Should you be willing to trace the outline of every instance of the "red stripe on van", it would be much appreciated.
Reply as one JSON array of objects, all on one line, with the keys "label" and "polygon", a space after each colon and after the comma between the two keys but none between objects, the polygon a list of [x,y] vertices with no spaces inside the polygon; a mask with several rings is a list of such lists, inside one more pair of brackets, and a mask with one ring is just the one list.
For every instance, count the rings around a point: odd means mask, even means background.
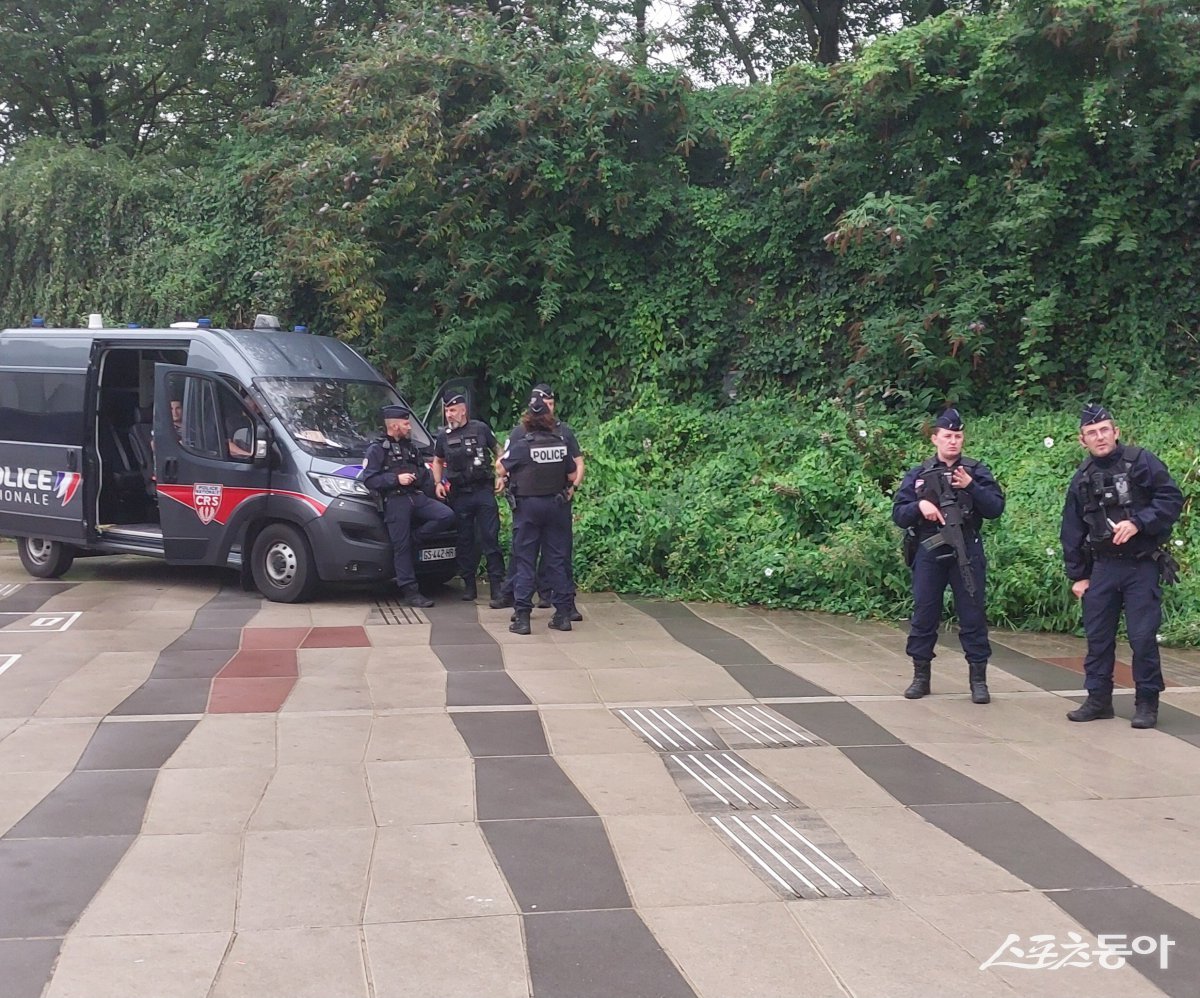
[{"label": "red stripe on van", "polygon": [[203,524],[214,523],[225,524],[239,506],[249,499],[264,495],[290,497],[304,502],[320,516],[329,506],[309,496],[291,491],[234,487],[205,483],[194,485],[174,485],[158,484],[157,490],[158,495],[167,497],[193,510]]}]

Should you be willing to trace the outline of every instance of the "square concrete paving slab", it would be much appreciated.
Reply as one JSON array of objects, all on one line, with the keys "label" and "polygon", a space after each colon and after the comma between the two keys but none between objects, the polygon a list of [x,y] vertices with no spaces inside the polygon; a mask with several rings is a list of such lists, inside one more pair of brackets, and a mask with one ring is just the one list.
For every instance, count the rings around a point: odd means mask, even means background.
[{"label": "square concrete paving slab", "polygon": [[0,772],[8,773],[31,772],[68,772],[74,767],[97,727],[96,719],[79,720],[63,719],[61,720],[27,721],[0,741]]},{"label": "square concrete paving slab", "polygon": [[843,746],[900,745],[901,740],[878,724],[852,704],[841,702],[796,703],[771,704],[771,708],[832,745]]},{"label": "square concrete paving slab", "polygon": [[532,702],[539,704],[575,704],[600,703],[600,698],[591,679],[591,674],[583,670],[571,669],[543,670],[526,669],[510,673]]},{"label": "square concrete paving slab", "polygon": [[59,952],[60,939],[0,939],[0,967],[4,967],[4,975],[0,982],[0,998],[27,998],[41,995],[43,987],[49,978]]},{"label": "square concrete paving slab", "polygon": [[6,832],[57,787],[63,777],[57,773],[39,772],[41,773],[0,773],[0,836]]},{"label": "square concrete paving slab", "polygon": [[569,818],[482,822],[480,826],[522,912],[571,911],[628,907],[631,902],[600,818]]},{"label": "square concrete paving slab", "polygon": [[681,815],[690,813],[689,807],[660,757],[640,754],[622,754],[610,755],[586,754],[582,755],[555,755],[556,759],[571,780],[601,816],[620,815]]},{"label": "square concrete paving slab", "polygon": [[469,822],[475,818],[474,765],[470,759],[439,759],[370,763],[366,766],[372,803],[378,826]]},{"label": "square concrete paving slab", "polygon": [[[0,939],[14,939],[63,936],[71,927],[122,858],[133,840],[132,836],[87,836],[62,839],[0,840],[0,880],[5,886],[5,893],[0,898]],[[26,953],[24,958],[31,959],[37,954]]]},{"label": "square concrete paving slab", "polygon": [[911,678],[911,663],[905,669],[899,668],[890,670],[876,669],[825,660],[814,662],[795,661],[789,656],[779,655],[779,661],[784,667],[816,686],[838,696],[873,695],[895,695],[903,689]]},{"label": "square concrete paving slab", "polygon": [[294,998],[367,998],[368,992],[358,928],[340,927],[239,932],[222,966],[209,998],[265,998],[270,995]]},{"label": "square concrete paving slab", "polygon": [[[1017,749],[1034,759],[1046,769],[1082,786],[1098,797],[1119,799],[1154,796],[1187,796],[1196,793],[1197,785],[1192,771],[1181,771],[1156,765],[1146,754],[1146,740],[1136,745],[1138,732],[1119,722],[1101,721],[1071,726],[1086,729],[1073,739],[1027,746],[1018,744]],[[1158,741],[1157,733],[1150,732],[1151,737]]]},{"label": "square concrete paving slab", "polygon": [[255,831],[359,827],[374,828],[375,821],[368,794],[364,767],[358,766],[291,765],[278,767],[265,791],[263,797],[248,826]]},{"label": "square concrete paving slab", "polygon": [[895,746],[844,747],[844,754],[867,775],[905,805],[981,803],[1006,800],[1002,795],[906,745]]},{"label": "square concrete paving slab", "polygon": [[[953,895],[907,899],[906,904],[931,925],[961,946],[982,966],[998,953],[1013,933],[1025,941],[1013,944],[1028,950],[1030,936],[1044,933],[1055,937],[1061,955],[1066,955],[1071,932],[1077,933],[1094,951],[1096,937],[1042,893],[1030,892],[986,895]],[[985,972],[1005,980],[1017,993],[1030,998],[1159,998],[1161,992],[1129,966],[1111,970],[1095,965],[1089,967],[1064,967],[1057,970],[1033,970],[993,965]],[[997,959],[1021,963],[1010,954]]]},{"label": "square concrete paving slab", "polygon": [[671,665],[662,667],[661,674],[676,687],[684,699],[701,700],[741,699],[746,696],[745,688],[736,675],[736,669],[756,667],[732,667],[732,670],[718,666]]},{"label": "square concrete paving slab", "polygon": [[735,665],[726,666],[730,676],[753,696],[758,698],[822,696],[828,694],[826,689],[781,666],[771,663]]},{"label": "square concrete paving slab", "polygon": [[480,758],[475,760],[476,811],[479,820],[498,820],[594,816],[595,812],[554,759],[546,756]]},{"label": "square concrete paving slab", "polygon": [[[374,706],[371,699],[370,688],[361,667],[345,675],[303,675],[296,681],[280,712],[295,713],[352,710],[372,710]],[[289,680],[263,680],[262,682],[293,682]]]},{"label": "square concrete paving slab", "polygon": [[639,913],[658,941],[702,996],[736,996],[740,998],[781,998],[801,993],[807,998],[844,998],[845,992],[784,905],[771,903],[643,908]]},{"label": "square concrete paving slab", "polygon": [[[927,701],[890,700],[886,701],[857,701],[856,706],[870,718],[904,742],[911,744],[916,741],[931,742],[964,743],[994,742],[998,739],[983,728],[961,722],[949,716],[945,712],[932,709]],[[979,715],[986,709],[980,705],[970,704]]]},{"label": "square concrete paving slab", "polygon": [[373,720],[370,715],[326,716],[302,717],[283,715],[277,721],[278,765],[307,764],[348,765],[361,765],[365,758],[367,744],[371,733]]},{"label": "square concrete paving slab", "polygon": [[[478,825],[467,823],[380,828],[369,875],[370,885],[363,923],[407,922],[516,913],[516,908]],[[528,823],[503,822],[499,825],[523,825]]]},{"label": "square concrete paving slab", "polygon": [[[979,960],[896,899],[874,898],[835,904],[819,901],[799,901],[788,903],[788,909],[853,995],[893,998],[1012,998],[1014,992],[997,973],[979,970]],[[864,941],[869,941],[869,959],[863,959]]]},{"label": "square concrete paving slab", "polygon": [[96,895],[73,930],[73,935],[102,936],[232,931],[241,853],[240,835],[190,835],[142,836],[134,842],[113,874]]},{"label": "square concrete paving slab", "polygon": [[636,912],[627,909],[611,911],[580,911],[530,916],[524,920],[533,998],[633,998],[694,998],[695,993],[668,958]]},{"label": "square concrete paving slab", "polygon": [[512,915],[373,925],[364,927],[368,964],[374,998],[528,998],[529,992],[520,917]]},{"label": "square concrete paving slab", "polygon": [[891,893],[902,897],[962,893],[965,885],[982,894],[995,892],[1029,890],[1029,885],[906,808],[898,806],[887,808],[822,808],[820,815],[861,861],[876,874]]},{"label": "square concrete paving slab", "polygon": [[555,648],[547,646],[527,646],[511,645],[503,648],[504,669],[514,673],[529,671],[579,671],[579,665],[571,658]]},{"label": "square concrete paving slab", "polygon": [[276,764],[276,719],[274,715],[206,715],[199,721],[185,740],[162,768],[241,768],[256,769],[273,768]]},{"label": "square concrete paving slab", "polygon": [[451,719],[473,757],[505,756],[546,755],[549,751],[538,713],[533,711],[484,712],[452,713]]},{"label": "square concrete paving slab", "polygon": [[1146,888],[1152,893],[1196,918],[1200,918],[1200,884],[1160,884]]},{"label": "square concrete paving slab", "polygon": [[99,725],[76,766],[79,771],[106,770],[158,769],[175,751],[195,726],[196,720],[177,720],[124,722],[106,721]]},{"label": "square concrete paving slab", "polygon": [[530,699],[506,672],[500,671],[479,672],[448,672],[446,680],[446,706],[493,706],[530,705]]},{"label": "square concrete paving slab", "polygon": [[137,834],[141,827],[143,814],[156,776],[154,770],[129,770],[125,771],[71,772],[38,804],[7,833],[10,838],[52,838],[80,836]]},{"label": "square concrete paving slab", "polygon": [[141,832],[146,835],[207,833],[226,834],[239,833],[245,829],[273,773],[270,769],[238,768],[165,769],[158,772]]},{"label": "square concrete paving slab", "polygon": [[1057,773],[1050,772],[1027,754],[1008,744],[957,744],[939,743],[933,744],[913,743],[914,749],[1013,800],[1020,802],[1091,799],[1095,796],[1083,787]]},{"label": "square concrete paving slab", "polygon": [[739,755],[775,783],[795,800],[815,808],[832,807],[886,807],[895,805],[896,799],[852,762],[839,749],[817,745],[800,751],[780,751],[772,749],[740,750]]},{"label": "square concrete paving slab", "polygon": [[446,702],[447,673],[439,666],[436,672],[391,672],[380,670],[368,670],[366,677],[371,700],[375,710],[388,710],[400,708],[427,707],[443,707]]},{"label": "square concrete paving slab", "polygon": [[643,703],[676,702],[686,699],[679,684],[680,675],[672,669],[648,667],[644,668],[616,668],[595,670],[591,672],[592,682],[601,700],[606,703]]},{"label": "square concrete paving slab", "polygon": [[371,828],[250,833],[246,835],[238,897],[237,931],[247,930],[357,925],[364,907],[375,833]]},{"label": "square concrete paving slab", "polygon": [[653,907],[772,901],[777,896],[716,833],[698,816],[616,816],[606,819],[606,827],[637,907]]},{"label": "square concrete paving slab", "polygon": [[658,756],[654,749],[607,709],[587,708],[563,708],[547,707],[539,712],[554,754],[575,755],[591,754],[602,755],[628,753]]},{"label": "square concrete paving slab", "polygon": [[367,762],[425,759],[449,759],[470,757],[470,753],[451,718],[442,711],[380,716],[375,718],[367,749]]},{"label": "square concrete paving slab", "polygon": [[67,938],[45,998],[132,998],[137,995],[158,998],[206,998],[230,941],[229,932],[97,937],[71,935]]}]

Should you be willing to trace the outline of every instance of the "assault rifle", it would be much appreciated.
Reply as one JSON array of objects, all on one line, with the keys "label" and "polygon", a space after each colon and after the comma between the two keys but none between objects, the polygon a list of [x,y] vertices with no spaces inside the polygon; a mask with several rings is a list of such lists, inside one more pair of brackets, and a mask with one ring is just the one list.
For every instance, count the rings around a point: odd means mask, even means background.
[{"label": "assault rifle", "polygon": [[937,472],[940,478],[937,503],[945,522],[938,532],[922,541],[922,545],[932,553],[943,546],[951,548],[967,591],[972,597],[976,595],[977,589],[966,546],[963,528],[963,513],[950,480],[952,472],[948,469],[942,469]]}]

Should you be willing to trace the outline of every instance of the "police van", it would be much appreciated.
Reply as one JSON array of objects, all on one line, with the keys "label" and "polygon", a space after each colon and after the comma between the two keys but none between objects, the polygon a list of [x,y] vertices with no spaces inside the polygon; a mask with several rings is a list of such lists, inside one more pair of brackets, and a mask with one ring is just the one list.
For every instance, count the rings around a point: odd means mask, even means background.
[{"label": "police van", "polygon": [[[79,556],[135,553],[161,558],[172,564],[231,566],[270,600],[291,603],[311,598],[320,583],[385,581],[393,576],[390,542],[374,500],[358,479],[365,449],[380,430],[379,408],[404,401],[381,375],[348,345],[331,338],[280,330],[273,317],[260,316],[252,330],[220,329],[192,322],[161,329],[6,329],[0,332],[0,535],[15,537],[24,569],[37,578],[61,577]],[[415,550],[418,578],[444,582],[455,574],[455,536],[450,532]],[[413,440],[423,449],[433,446],[426,428],[413,418]]]}]

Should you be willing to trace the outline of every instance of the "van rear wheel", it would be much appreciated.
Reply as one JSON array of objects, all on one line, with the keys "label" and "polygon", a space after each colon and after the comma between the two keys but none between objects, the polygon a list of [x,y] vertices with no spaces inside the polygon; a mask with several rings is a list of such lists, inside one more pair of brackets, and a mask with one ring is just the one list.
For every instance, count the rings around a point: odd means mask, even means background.
[{"label": "van rear wheel", "polygon": [[251,567],[255,585],[263,596],[274,602],[293,603],[306,601],[314,594],[318,581],[311,549],[303,533],[291,525],[278,523],[266,526],[258,535],[253,545]]},{"label": "van rear wheel", "polygon": [[28,574],[37,578],[58,578],[72,566],[75,556],[74,548],[60,542],[39,538],[25,537],[17,540],[20,561]]}]

